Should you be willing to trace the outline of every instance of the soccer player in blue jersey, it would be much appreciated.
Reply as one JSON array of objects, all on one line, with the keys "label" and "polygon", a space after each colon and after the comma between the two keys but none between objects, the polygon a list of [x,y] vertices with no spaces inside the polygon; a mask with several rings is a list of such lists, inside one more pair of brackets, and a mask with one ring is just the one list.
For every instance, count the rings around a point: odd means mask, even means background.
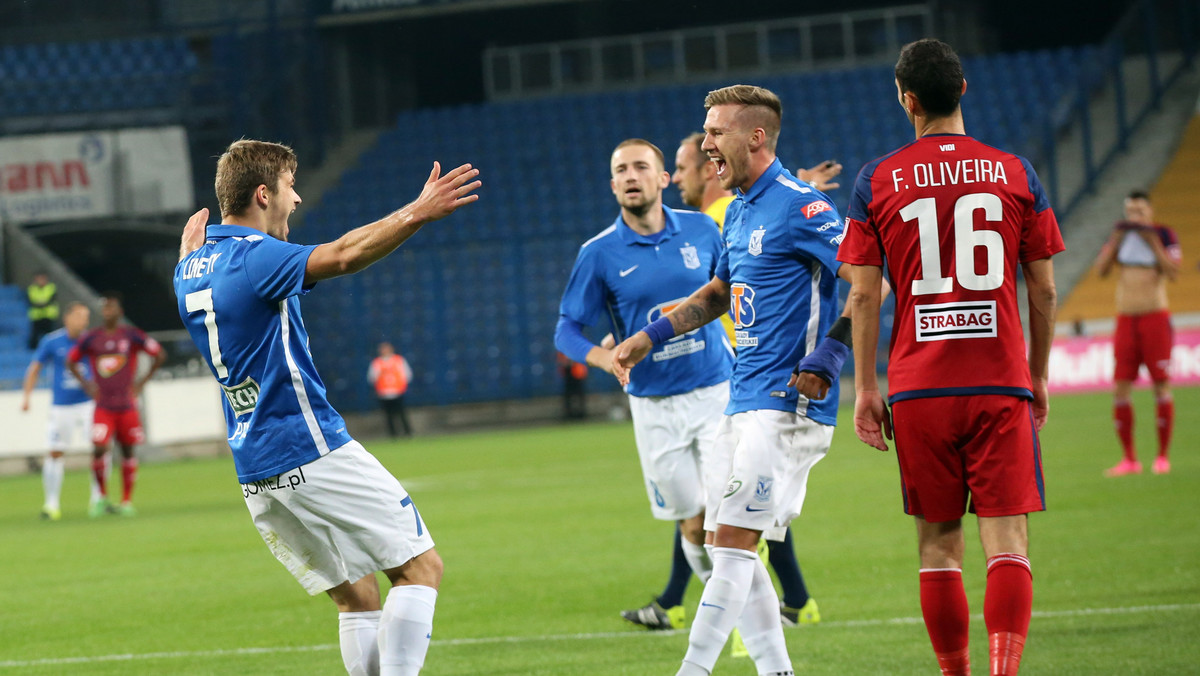
[{"label": "soccer player in blue jersey", "polygon": [[[43,519],[55,521],[61,519],[60,497],[64,473],[64,454],[78,433],[81,438],[87,438],[93,415],[93,403],[78,379],[72,376],[65,363],[67,354],[87,329],[90,319],[90,309],[82,303],[72,303],[63,316],[63,327],[42,337],[25,374],[21,411],[29,411],[30,396],[44,365],[52,368],[51,380],[52,396],[48,424],[48,453],[43,464],[44,503],[41,514]],[[99,488],[93,479],[92,486],[92,501],[99,501]]]},{"label": "soccer player in blue jersey", "polygon": [[[557,348],[570,359],[612,372],[612,351],[586,339],[582,329],[604,321],[618,339],[669,311],[714,273],[723,246],[714,220],[701,213],[673,210],[662,205],[662,192],[670,182],[661,150],[644,139],[629,139],[619,144],[610,157],[611,188],[621,210],[613,223],[582,245],[561,302],[555,340]],[[712,566],[704,547],[703,511],[711,484],[723,484],[724,476],[712,473],[712,444],[720,414],[727,403],[732,349],[717,323],[667,341],[653,352],[647,364],[627,384],[636,443],[653,517],[679,523],[680,547],[687,564],[704,581]],[[689,574],[644,608],[621,613],[628,621],[654,629],[682,628],[684,621],[682,598]]]},{"label": "soccer player in blue jersey", "polygon": [[722,186],[738,193],[727,210],[724,232],[725,246],[712,279],[671,312],[645,326],[615,348],[613,368],[621,382],[628,382],[647,354],[675,336],[701,328],[731,309],[734,315],[737,350],[728,405],[714,444],[729,483],[706,510],[705,529],[711,533],[713,574],[705,588],[678,676],[708,675],[736,623],[759,674],[784,676],[793,674],[782,631],[777,597],[767,570],[755,552],[759,537],[776,535],[801,511],[809,470],[828,452],[838,405],[837,373],[848,352],[849,318],[838,319],[837,278],[840,272],[836,256],[843,226],[829,198],[789,173],[775,157],[782,107],[777,95],[759,87],[736,85],[708,93],[703,150],[714,163]]},{"label": "soccer player in blue jersey", "polygon": [[[422,518],[401,484],[347,432],[344,421],[325,398],[326,389],[313,364],[298,299],[321,280],[357,272],[392,252],[424,225],[478,199],[478,171],[465,164],[443,176],[436,162],[418,199],[377,221],[351,231],[332,242],[310,247],[287,243],[289,215],[301,201],[293,186],[297,160],[290,147],[243,139],[232,144],[219,159],[215,184],[223,220],[203,233],[207,210],[194,215],[185,230],[174,281],[180,317],[222,388],[229,441],[243,494],[254,522],[267,545],[310,594],[326,592],[338,607],[341,656],[349,675],[413,676],[420,671],[428,648],[442,564]],[[392,585],[382,606],[374,572],[383,571]]]}]

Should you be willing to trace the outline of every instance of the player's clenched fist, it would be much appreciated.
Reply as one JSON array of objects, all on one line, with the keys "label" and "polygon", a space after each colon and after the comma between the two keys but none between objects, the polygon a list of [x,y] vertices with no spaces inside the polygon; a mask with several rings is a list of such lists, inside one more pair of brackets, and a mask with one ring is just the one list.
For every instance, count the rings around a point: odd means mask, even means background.
[{"label": "player's clenched fist", "polygon": [[647,355],[653,347],[650,337],[643,331],[639,331],[624,341],[615,348],[613,362],[613,372],[623,386],[629,385],[630,370]]}]

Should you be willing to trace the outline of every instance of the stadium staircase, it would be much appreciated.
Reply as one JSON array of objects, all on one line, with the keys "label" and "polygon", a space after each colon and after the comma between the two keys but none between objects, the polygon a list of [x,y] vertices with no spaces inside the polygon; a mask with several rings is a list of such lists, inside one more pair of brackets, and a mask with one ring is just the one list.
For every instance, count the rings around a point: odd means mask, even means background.
[{"label": "stadium staircase", "polygon": [[[1196,221],[1200,210],[1200,193],[1195,189],[1200,183],[1200,109],[1188,123],[1181,142],[1163,173],[1151,190],[1157,220],[1172,227],[1179,236],[1183,257],[1178,281],[1169,285],[1168,291],[1172,312],[1176,314],[1200,314],[1200,272],[1197,268],[1197,255],[1200,251],[1200,224]],[[1115,274],[1103,280],[1090,270],[1074,288],[1060,310],[1060,321],[1082,320],[1105,331],[1114,312]],[[1092,256],[1108,235],[1107,227],[1120,218],[1120,206],[1109,210],[1109,218],[1096,228],[1092,247],[1086,250]]]},{"label": "stadium staircase", "polygon": [[[358,275],[326,282],[304,301],[309,313],[314,353],[336,405],[347,410],[366,410],[375,405],[362,378],[378,340],[391,340],[413,365],[416,381],[410,395],[413,404],[446,404],[558,394],[553,341],[559,298],[580,243],[610,224],[617,213],[609,187],[607,158],[618,141],[635,136],[649,139],[671,156],[680,138],[701,126],[704,93],[723,82],[419,110],[404,112],[307,216],[292,240],[313,243],[334,238],[350,228],[378,218],[415,197],[435,158],[447,169],[469,161],[482,170],[481,200],[451,218],[427,227],[394,255]],[[844,164],[843,187],[831,196],[844,210],[853,180],[863,163],[912,139],[912,130],[896,105],[891,65],[760,78],[759,83],[779,93],[786,108],[778,153],[793,169],[833,157]],[[971,133],[986,142],[1027,154],[1032,150],[1019,140],[1037,137],[1060,94],[1077,81],[1084,64],[1095,57],[1091,47],[966,58],[973,93],[963,101]],[[610,378],[592,377],[589,390],[613,389]],[[675,188],[665,191],[667,204],[680,207]]]}]

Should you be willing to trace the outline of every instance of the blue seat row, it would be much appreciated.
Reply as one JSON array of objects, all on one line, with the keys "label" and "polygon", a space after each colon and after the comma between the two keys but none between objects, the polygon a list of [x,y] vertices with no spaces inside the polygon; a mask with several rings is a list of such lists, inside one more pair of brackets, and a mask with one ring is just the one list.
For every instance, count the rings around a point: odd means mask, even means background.
[{"label": "blue seat row", "polygon": [[[580,244],[612,222],[618,212],[609,185],[607,157],[622,139],[642,136],[665,150],[669,171],[679,139],[702,126],[704,94],[723,82],[642,90],[405,111],[292,234],[293,241],[321,242],[384,215],[414,197],[435,158],[447,169],[467,160],[482,169],[481,201],[448,219],[427,226],[397,254],[356,277],[324,284],[306,299],[332,319],[310,327],[317,357],[330,360],[324,372],[339,374],[328,385],[338,406],[366,408],[374,404],[363,375],[378,341],[391,340],[410,360],[417,375],[411,394],[414,403],[438,403],[546,395],[561,391],[552,339],[561,294]],[[830,196],[844,212],[855,175],[866,162],[911,140],[913,131],[894,101],[895,87],[890,66],[867,67],[767,77],[758,82],[780,94],[786,110],[777,154],[795,170],[831,157],[843,163],[842,188]],[[963,62],[970,89],[963,105],[969,132],[984,141],[1023,152],[1036,143],[1059,97],[1081,79],[1095,51],[1085,48],[973,57]],[[678,192],[670,186],[664,194],[668,205],[680,207]],[[608,378],[594,377],[590,388],[610,387]],[[890,330],[890,313],[884,320],[885,336]],[[345,304],[347,295],[362,302]]]}]

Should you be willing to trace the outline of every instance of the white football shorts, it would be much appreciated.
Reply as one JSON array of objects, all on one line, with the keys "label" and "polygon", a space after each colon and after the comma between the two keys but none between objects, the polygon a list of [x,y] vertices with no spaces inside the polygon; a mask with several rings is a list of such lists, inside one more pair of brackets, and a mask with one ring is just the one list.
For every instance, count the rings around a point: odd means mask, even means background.
[{"label": "white football shorts", "polygon": [[712,475],[718,466],[712,463],[714,438],[729,397],[729,385],[727,381],[712,386],[702,387],[683,394],[661,397],[629,397],[636,444],[652,513],[655,519],[675,521],[699,515],[707,503],[707,485],[722,484],[728,475],[722,472]]},{"label": "white football shorts", "polygon": [[348,581],[356,581],[374,572],[398,567],[435,545],[414,503],[399,482],[360,444],[353,440],[315,461],[273,477],[240,486],[254,523],[272,553],[312,596]]},{"label": "white football shorts", "polygon": [[87,401],[76,404],[66,405],[52,405],[49,411],[47,433],[47,444],[50,451],[64,451],[70,448],[77,438],[85,440],[90,439],[90,431],[92,426],[94,410],[94,402]]},{"label": "white football shorts", "polygon": [[719,523],[763,532],[768,540],[782,540],[787,526],[801,511],[806,493],[807,478],[812,467],[825,456],[831,443],[835,427],[822,424],[793,412],[762,409],[725,416],[718,430],[715,445],[716,458],[726,470],[723,485],[709,492],[710,498],[705,520],[705,530],[715,531]]}]

